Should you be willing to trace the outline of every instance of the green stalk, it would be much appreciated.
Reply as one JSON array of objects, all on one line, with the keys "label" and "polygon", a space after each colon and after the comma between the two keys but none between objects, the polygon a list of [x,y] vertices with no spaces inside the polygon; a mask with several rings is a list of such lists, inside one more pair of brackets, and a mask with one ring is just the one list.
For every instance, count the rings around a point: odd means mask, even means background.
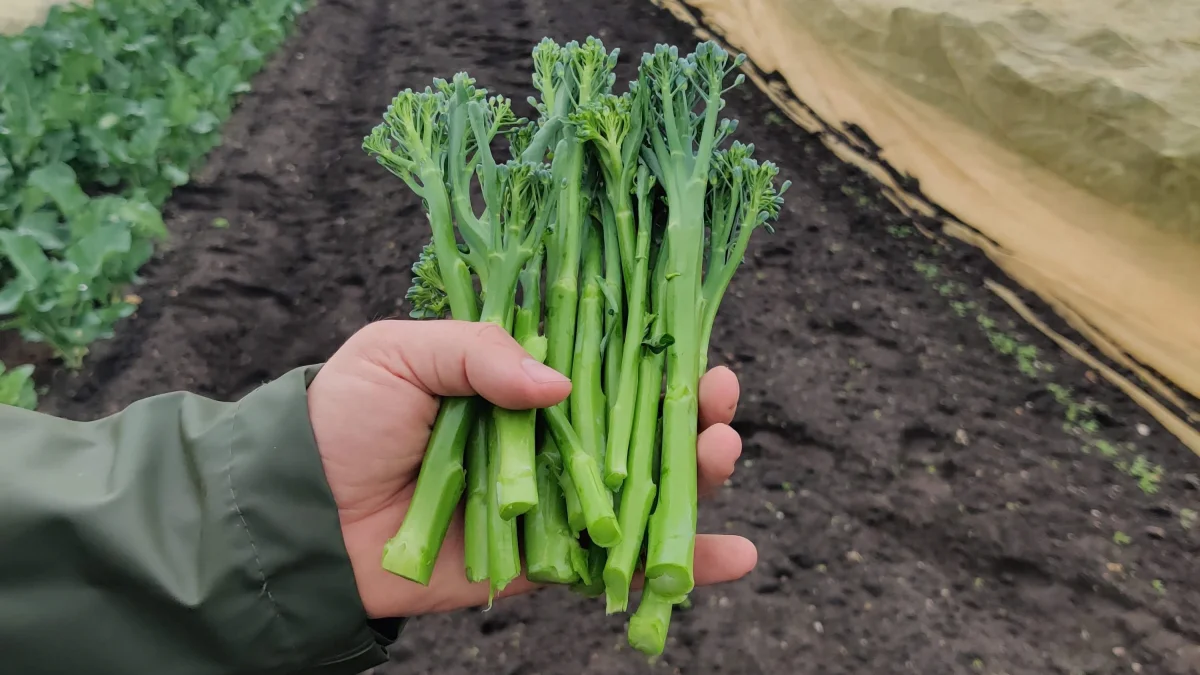
[{"label": "green stalk", "polygon": [[547,290],[546,311],[546,335],[548,342],[547,365],[569,377],[572,371],[579,290],[579,275],[583,250],[584,220],[582,185],[583,156],[582,149],[577,141],[564,140],[555,151],[565,153],[560,160],[566,163],[566,181],[559,198],[556,226],[547,243],[547,260],[550,285]]},{"label": "green stalk", "polygon": [[[566,179],[559,199],[556,226],[548,242],[548,268],[551,284],[547,291],[546,310],[547,364],[565,376],[572,377],[579,293],[579,276],[582,252],[584,212],[582,206],[583,154],[581,143],[567,135],[556,147],[556,157],[566,165]],[[564,473],[561,479],[569,524],[573,532],[582,531],[586,525],[582,508],[576,496],[578,491],[569,474]],[[569,416],[569,402],[565,401],[559,404],[565,414]],[[555,447],[544,450],[553,452]]]},{"label": "green stalk", "polygon": [[[699,250],[703,239],[689,232],[701,216],[694,202],[685,201],[681,204],[671,203],[667,227],[667,304],[664,308],[667,328],[675,342],[667,348],[667,381],[663,407],[664,426],[657,506],[651,519],[647,565],[648,584],[658,594],[672,600],[687,595],[693,588],[692,561],[697,520],[696,447],[698,432],[699,331],[695,314],[700,285]],[[690,196],[697,191],[693,188],[683,193]],[[698,203],[703,204],[702,193]]]},{"label": "green stalk", "polygon": [[[382,565],[387,571],[422,585],[428,584],[454,513],[462,497],[466,481],[463,464],[465,449],[476,418],[478,399],[474,397],[446,399],[442,401],[428,441],[409,509],[397,532],[384,546]],[[423,184],[430,186],[421,193],[427,204],[438,262],[453,317],[458,320],[475,321],[479,319],[479,308],[469,270],[453,243],[453,228],[448,197],[442,182],[440,169],[431,168],[421,174]]]},{"label": "green stalk", "polygon": [[648,588],[643,591],[637,610],[629,621],[628,638],[631,646],[648,656],[658,656],[664,651],[673,609],[673,602]]},{"label": "green stalk", "polygon": [[601,597],[605,592],[603,572],[607,559],[607,550],[593,543],[587,549],[586,573],[580,582],[572,586],[573,591],[585,597],[593,598]]},{"label": "green stalk", "polygon": [[621,272],[626,279],[632,279],[635,274],[633,265],[636,255],[634,251],[635,243],[635,224],[632,195],[630,190],[631,186],[623,181],[614,188],[610,188],[606,185],[607,198],[612,207],[619,256],[621,263]]},{"label": "green stalk", "polygon": [[[466,449],[466,472],[468,487],[464,518],[464,554],[466,578],[472,583],[484,582],[489,577],[488,525],[488,445],[486,417],[482,416],[471,428],[470,439]],[[406,521],[412,516],[410,511]]]},{"label": "green stalk", "polygon": [[505,520],[511,520],[528,512],[537,505],[539,497],[536,480],[536,410],[509,410],[495,406],[492,411],[492,420],[496,428],[497,448],[497,488],[499,512]]},{"label": "green stalk", "polygon": [[[489,586],[489,604],[507,585],[521,575],[521,563],[518,545],[517,523],[515,519],[505,519],[501,514],[498,487],[500,483],[499,470],[501,447],[497,439],[492,438],[489,445],[494,451],[488,459],[486,478],[488,487],[487,500],[487,563]],[[495,435],[494,425],[487,425],[484,419],[478,426],[488,426],[490,435]]]},{"label": "green stalk", "polygon": [[[515,411],[494,407],[493,415],[499,449],[497,486],[500,514],[506,521],[528,512],[538,504],[539,497],[536,473],[536,410]],[[544,258],[544,248],[540,247],[521,273],[522,303],[515,320],[513,335],[517,342],[537,361],[544,362],[546,355],[546,340],[538,332],[541,319],[541,271]]]},{"label": "green stalk", "polygon": [[581,571],[586,571],[587,562],[585,553],[569,528],[559,477],[565,470],[554,462],[559,461],[557,452],[552,454],[543,452],[537,456],[536,474],[539,497],[539,503],[524,516],[522,529],[524,536],[527,576],[532,582],[546,584],[570,584],[579,580]]},{"label": "green stalk", "polygon": [[479,404],[479,398],[446,398],[442,403],[432,430],[409,509],[396,535],[385,544],[382,565],[387,571],[422,585],[428,584],[442,544],[465,488],[464,453]]},{"label": "green stalk", "polygon": [[[668,601],[679,601],[694,589],[693,560],[697,520],[697,442],[700,328],[697,312],[701,297],[701,270],[704,256],[705,200],[711,159],[718,136],[718,120],[726,66],[722,50],[710,43],[703,43],[689,59],[699,69],[684,88],[677,83],[683,68],[678,59],[659,50],[643,64],[654,76],[663,127],[651,127],[651,140],[658,170],[662,173],[669,208],[666,235],[667,330],[675,341],[667,349],[667,381],[663,407],[663,442],[657,504],[650,520],[646,574],[648,587]],[[700,138],[696,141],[690,111],[699,98],[705,102]]]},{"label": "green stalk", "polygon": [[638,380],[642,354],[642,342],[647,326],[645,306],[648,293],[649,262],[652,222],[650,195],[653,182],[647,167],[643,164],[639,166],[637,180],[638,208],[638,225],[633,272],[629,295],[630,301],[620,365],[621,371],[615,397],[610,391],[611,408],[605,468],[605,482],[613,491],[621,486],[628,472],[627,462],[630,451],[630,440],[639,393]]},{"label": "green stalk", "polygon": [[[579,496],[579,492],[570,474],[565,471],[559,475],[560,488],[563,494],[568,524],[573,536],[577,536],[586,529],[586,520]],[[552,445],[557,450],[557,445]]]},{"label": "green stalk", "polygon": [[[665,354],[660,352],[646,355],[640,361],[635,422],[629,456],[629,475],[622,489],[618,512],[619,522],[623,536],[617,546],[610,550],[604,574],[608,614],[627,611],[630,586],[644,542],[650,515],[657,492],[655,472],[659,451],[659,411]],[[658,328],[661,332],[662,322],[657,321]]]},{"label": "green stalk", "polygon": [[[489,406],[491,410],[482,410],[475,423],[470,443],[467,449],[467,470],[468,494],[464,520],[465,535],[466,573],[468,580],[474,583],[491,578],[493,589],[498,583],[507,584],[503,576],[508,570],[507,562],[502,559],[494,563],[493,559],[497,554],[492,553],[490,542],[497,534],[493,533],[492,514],[499,518],[499,506],[496,482],[500,449],[496,432],[488,422],[496,408]],[[491,283],[480,321],[494,323],[508,330],[507,320],[512,314],[515,282],[503,287],[504,273],[492,275]],[[506,526],[512,525],[515,538],[515,521],[504,521]],[[497,578],[491,575],[498,572],[501,576]]]},{"label": "green stalk", "polygon": [[[572,421],[586,448],[596,456],[598,468],[604,467],[608,417],[611,409],[606,392],[611,391],[615,399],[618,384],[622,334],[619,329],[623,297],[621,262],[612,210],[604,199],[599,199],[603,245],[595,227],[591,228],[585,246],[584,274],[585,284],[579,308],[574,364],[589,363],[581,375],[590,394],[584,402],[585,412],[581,415],[572,406]],[[593,541],[587,547],[587,574],[584,583],[577,585],[575,591],[587,597],[601,597],[604,593],[603,571],[607,560],[607,550]],[[602,256],[604,277],[600,278]],[[596,362],[603,352],[602,364]],[[581,368],[577,364],[575,370],[578,375]],[[614,495],[607,494],[611,504]]]},{"label": "green stalk", "polygon": [[[601,221],[603,225],[604,279],[602,289],[604,293],[604,334],[603,392],[606,404],[606,420],[611,418],[612,409],[617,397],[620,382],[624,339],[624,284],[621,258],[615,219],[611,208],[605,200],[601,199]],[[615,486],[609,484],[610,489],[617,490],[619,483]]]},{"label": "green stalk", "polygon": [[[566,132],[555,148],[555,164],[563,167],[564,182],[558,199],[556,224],[546,241],[547,268],[546,317],[547,365],[567,377],[571,377],[578,296],[578,283],[582,238],[580,202],[583,156],[579,143]],[[586,523],[576,489],[552,434],[546,434],[537,450],[538,466],[539,506],[528,512],[524,529],[528,572],[532,580],[548,583],[571,583],[577,579],[584,552],[572,534],[584,530]],[[542,472],[552,469],[559,471],[555,481],[545,481]],[[570,404],[565,401],[556,407],[565,417]]]},{"label": "green stalk", "polygon": [[603,439],[606,412],[601,376],[604,299],[601,287],[602,251],[599,233],[595,227],[588,227],[584,248],[583,289],[579,302],[572,376],[572,389],[569,400],[572,425],[579,437],[585,451],[592,456],[599,467],[603,465]]},{"label": "green stalk", "polygon": [[561,452],[566,474],[570,476],[573,484],[576,488],[585,518],[586,529],[592,541],[599,546],[607,548],[614,546],[621,538],[621,531],[613,507],[611,494],[604,485],[600,468],[593,456],[585,450],[573,427],[560,407],[553,407],[545,410],[547,426]]},{"label": "green stalk", "polygon": [[718,172],[723,175],[718,185],[714,187],[711,203],[711,246],[707,272],[704,280],[699,314],[701,327],[700,366],[702,373],[707,367],[708,350],[718,309],[736,271],[743,261],[752,233],[761,226],[771,231],[770,221],[778,217],[783,195],[791,185],[787,180],[777,189],[773,183],[779,171],[772,162],[759,163],[751,158],[752,147],[735,142],[730,149],[719,153]]}]

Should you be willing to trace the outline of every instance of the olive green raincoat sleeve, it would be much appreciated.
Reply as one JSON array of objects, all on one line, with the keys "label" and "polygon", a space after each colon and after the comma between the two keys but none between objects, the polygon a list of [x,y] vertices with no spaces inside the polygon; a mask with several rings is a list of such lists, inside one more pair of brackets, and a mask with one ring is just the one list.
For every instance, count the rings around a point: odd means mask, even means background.
[{"label": "olive green raincoat sleeve", "polygon": [[366,621],[308,418],[306,392],[316,367],[292,371],[232,404],[186,394],[168,394],[137,402],[122,412],[94,422],[78,423],[0,405],[0,671],[17,675],[84,673],[91,675],[236,675],[240,674],[353,675],[383,662],[389,638]]}]

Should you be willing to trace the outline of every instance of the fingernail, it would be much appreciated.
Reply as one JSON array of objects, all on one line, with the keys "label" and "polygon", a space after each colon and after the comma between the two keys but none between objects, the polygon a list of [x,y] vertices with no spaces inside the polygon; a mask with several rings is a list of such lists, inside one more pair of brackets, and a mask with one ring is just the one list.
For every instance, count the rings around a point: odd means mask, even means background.
[{"label": "fingernail", "polygon": [[557,371],[533,359],[527,359],[523,361],[522,366],[527,375],[535,382],[544,384],[569,382],[569,379]]}]

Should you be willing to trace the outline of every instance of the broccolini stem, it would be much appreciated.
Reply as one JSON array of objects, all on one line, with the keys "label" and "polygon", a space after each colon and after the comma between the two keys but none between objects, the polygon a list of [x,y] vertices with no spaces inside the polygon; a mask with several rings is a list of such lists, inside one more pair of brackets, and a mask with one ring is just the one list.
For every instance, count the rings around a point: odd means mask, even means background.
[{"label": "broccolini stem", "polygon": [[499,492],[499,470],[501,446],[495,437],[496,431],[493,425],[486,424],[486,417],[477,426],[488,426],[490,438],[488,445],[494,451],[487,459],[488,463],[486,477],[488,490],[487,497],[487,565],[489,584],[489,604],[513,580],[521,575],[521,563],[518,545],[517,521],[513,519],[505,519],[500,511]]},{"label": "broccolini stem", "polygon": [[631,185],[625,183],[620,185],[616,195],[610,193],[609,199],[613,209],[618,242],[622,273],[625,279],[632,279],[635,274],[634,270],[635,252],[635,221],[632,202]]},{"label": "broccolini stem", "polygon": [[667,328],[675,342],[667,348],[667,383],[663,406],[663,441],[657,505],[650,521],[646,573],[649,588],[671,601],[682,597],[693,589],[692,561],[697,520],[696,450],[698,405],[699,359],[696,354],[699,343],[698,323],[695,313],[700,290],[699,255],[703,239],[695,233],[702,227],[698,205],[703,205],[703,191],[697,199],[695,187],[682,192],[683,203],[671,202],[667,225],[666,278],[668,299],[664,309]]},{"label": "broccolini stem", "polygon": [[607,550],[593,543],[586,549],[587,561],[586,568],[587,572],[581,581],[572,587],[573,591],[589,598],[595,598],[604,595],[605,591],[603,573],[607,558]]},{"label": "broccolini stem", "polygon": [[[568,524],[571,532],[576,536],[586,529],[586,520],[579,496],[579,492],[574,483],[570,474],[564,470],[558,478],[564,499]],[[553,439],[548,439],[548,443],[553,443]]]},{"label": "broccolini stem", "polygon": [[[583,161],[582,150],[576,141],[563,139],[556,146],[555,163],[563,163],[566,186],[561,190],[557,203],[557,220],[555,228],[547,237],[546,250],[547,264],[546,317],[547,365],[567,377],[571,376],[578,295],[578,282],[581,248],[580,200]],[[530,511],[525,523],[526,560],[530,578],[535,581],[570,583],[565,570],[571,569],[574,576],[584,563],[584,552],[571,533],[581,531],[586,524],[577,494],[552,435],[548,434],[538,447],[539,505]],[[551,467],[561,472],[553,481],[545,481],[542,472]],[[566,422],[568,401],[556,405]]]},{"label": "broccolini stem", "polygon": [[506,521],[524,514],[537,505],[539,498],[536,481],[535,457],[536,453],[536,410],[509,410],[494,406],[492,413],[492,422],[496,429],[497,451],[496,461],[498,465],[496,473],[499,512]]},{"label": "broccolini stem", "polygon": [[[476,397],[446,398],[441,404],[428,442],[409,509],[397,532],[385,546],[382,565],[386,570],[422,585],[428,584],[446,534],[465,487],[464,452],[476,418],[479,401]],[[453,318],[475,322],[479,317],[479,306],[468,268],[455,247],[449,201],[442,182],[440,169],[422,173],[422,181],[435,181],[424,193],[429,212],[435,250]]]},{"label": "broccolini stem", "polygon": [[479,316],[479,302],[471,279],[470,272],[457,247],[449,198],[444,185],[444,175],[441,170],[432,168],[420,173],[423,185],[430,186],[422,194],[426,202],[431,226],[433,242],[453,319],[464,321],[477,321]]},{"label": "broccolini stem", "polygon": [[658,656],[664,651],[674,604],[648,587],[642,594],[637,610],[629,621],[628,638],[631,646],[648,656]]},{"label": "broccolini stem", "polygon": [[553,454],[544,452],[537,455],[536,474],[539,499],[537,505],[525,514],[522,526],[528,579],[536,583],[559,584],[570,584],[579,580],[581,572],[586,570],[587,561],[585,553],[574,536],[568,525],[562,490],[558,481],[563,468],[555,465],[558,456],[556,450]]},{"label": "broccolini stem", "polygon": [[[501,516],[507,520],[526,513],[537,505],[539,498],[536,474],[536,410],[511,411],[497,407],[492,411],[499,447],[498,490]],[[521,273],[522,302],[516,317],[513,334],[515,339],[537,361],[544,362],[546,354],[545,340],[538,332],[541,315],[541,270],[544,258],[544,249],[540,247]]]},{"label": "broccolini stem", "polygon": [[622,540],[610,551],[604,574],[608,613],[624,612],[627,608],[630,586],[641,551],[657,489],[654,477],[659,445],[658,431],[661,389],[665,354],[646,354],[640,361],[635,422],[629,454],[629,473],[621,492],[618,513],[620,526],[623,533]]},{"label": "broccolini stem", "polygon": [[428,585],[444,539],[466,486],[463,463],[464,451],[480,402],[476,397],[448,398],[443,401],[431,433],[411,503],[399,531],[385,544],[382,565],[387,571],[422,585]]},{"label": "broccolini stem", "polygon": [[587,532],[594,543],[605,548],[615,545],[621,539],[621,531],[614,512],[611,494],[604,485],[601,474],[601,470],[594,457],[585,450],[578,436],[560,406],[545,409],[547,426],[561,452],[565,469],[576,489],[585,518]]},{"label": "broccolini stem", "polygon": [[[565,182],[557,203],[558,210],[556,226],[549,236],[547,244],[548,285],[546,307],[547,365],[571,379],[572,371],[579,292],[579,280],[583,235],[583,149],[581,143],[569,135],[564,135],[564,139],[556,146],[556,161],[564,164]],[[577,491],[569,474],[564,473],[560,480],[566,502],[568,522],[574,532],[581,531],[585,526],[582,509],[576,497]],[[569,416],[569,401],[558,404],[565,416]],[[554,452],[555,448],[544,445],[543,452]]]},{"label": "broccolini stem", "polygon": [[601,343],[603,335],[604,296],[601,289],[602,253],[599,234],[595,227],[588,227],[584,248],[583,289],[579,302],[572,376],[572,388],[569,399],[572,424],[586,452],[592,456],[598,466],[603,466],[603,439],[606,411],[601,379]]},{"label": "broccolini stem", "polygon": [[[464,548],[466,576],[469,582],[476,583],[487,580],[489,575],[488,524],[488,444],[486,411],[481,411],[472,429],[466,452],[466,469],[468,488],[464,519]],[[411,512],[405,519],[411,518]]]},{"label": "broccolini stem", "polygon": [[[691,85],[696,98],[705,101],[699,143],[695,143],[688,120],[691,108],[680,101],[691,102],[670,78],[664,77],[654,82],[659,88],[668,154],[658,153],[659,168],[668,175],[664,183],[669,205],[666,237],[667,329],[675,341],[667,349],[667,384],[663,407],[663,441],[657,505],[650,521],[646,574],[648,587],[668,601],[678,602],[694,588],[693,559],[697,521],[697,469],[696,452],[698,409],[700,326],[696,311],[701,299],[705,223],[704,212],[709,169],[716,143],[725,69],[724,52],[711,43],[704,43],[696,49],[693,61],[703,67]],[[662,139],[657,131],[651,135]]]},{"label": "broccolini stem", "polygon": [[652,184],[648,169],[643,163],[638,170],[637,185],[639,218],[632,276],[629,295],[630,300],[620,364],[621,371],[616,392],[609,391],[610,413],[605,460],[605,481],[609,488],[615,490],[622,486],[628,471],[627,464],[639,388],[638,383],[639,367],[643,357],[642,343],[646,327],[645,308],[648,291],[649,259],[651,236],[651,207],[649,195]]},{"label": "broccolini stem", "polygon": [[566,376],[571,377],[576,325],[580,266],[584,231],[582,183],[583,154],[579,142],[559,143],[558,151],[569,153],[561,160],[567,162],[566,184],[558,200],[558,210],[556,226],[547,243],[547,260],[550,286],[547,290],[546,306],[547,365]]},{"label": "broccolini stem", "polygon": [[747,249],[752,232],[755,228],[757,213],[750,209],[746,209],[746,214],[739,226],[738,235],[726,262],[724,258],[710,261],[710,270],[705,281],[700,310],[701,339],[699,355],[701,372],[707,369],[708,353],[713,329],[720,304]]},{"label": "broccolini stem", "polygon": [[[603,392],[606,405],[606,421],[611,420],[612,410],[617,399],[620,382],[624,339],[624,289],[623,268],[615,218],[611,207],[602,198],[601,207],[603,228],[605,277],[604,282],[605,302],[602,309],[604,318],[604,337]],[[607,423],[602,426],[607,444]],[[619,482],[617,486],[609,485],[610,489],[618,489]]]}]

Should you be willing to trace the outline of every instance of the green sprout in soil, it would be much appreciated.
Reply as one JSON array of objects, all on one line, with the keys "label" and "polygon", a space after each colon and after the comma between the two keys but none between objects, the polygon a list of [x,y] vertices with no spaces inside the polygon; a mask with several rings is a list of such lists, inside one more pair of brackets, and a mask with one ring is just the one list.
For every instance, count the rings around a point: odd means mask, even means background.
[{"label": "green sprout in soil", "polygon": [[[1048,381],[1044,386],[1064,412],[1063,430],[1082,440],[1081,450],[1086,454],[1097,454],[1112,462],[1123,473],[1133,478],[1144,493],[1152,495],[1159,491],[1164,471],[1160,465],[1154,465],[1143,455],[1136,453],[1136,447],[1130,443],[1119,445],[1099,437],[1100,423],[1097,414],[1105,412],[1103,407],[1087,400],[1080,401],[1070,387]],[[1054,367],[1042,361],[1039,349],[1012,332],[1016,325],[1009,320],[1006,329],[1001,327],[996,319],[980,310],[974,302],[961,299],[966,290],[965,284],[944,277],[937,264],[922,255],[911,264],[943,297],[950,298],[950,308],[962,319],[975,312],[976,322],[994,350],[1013,359],[1019,371],[1030,380],[1043,380],[1043,375],[1054,372]],[[892,225],[887,230],[893,237],[904,238],[912,233],[912,227]],[[932,249],[932,258],[938,258],[946,250],[936,243]],[[1197,512],[1189,511],[1186,528],[1194,525],[1197,520]],[[1181,524],[1185,520],[1181,511]]]},{"label": "green sprout in soil", "polygon": [[1195,525],[1200,515],[1195,510],[1188,508],[1184,508],[1180,510],[1179,518],[1180,524],[1183,529],[1188,530],[1192,529]]},{"label": "green sprout in soil", "polygon": [[1136,451],[1136,446],[1131,443],[1118,445],[1106,439],[1095,437],[1101,430],[1096,414],[1101,411],[1101,407],[1089,401],[1079,401],[1071,389],[1057,383],[1048,383],[1046,389],[1063,409],[1065,418],[1062,428],[1068,433],[1084,439],[1082,450],[1086,455],[1094,452],[1113,462],[1118,470],[1136,480],[1139,488],[1146,494],[1156,494],[1159,490],[1164,471],[1163,466],[1152,464],[1144,455],[1138,454],[1131,461],[1125,458]]},{"label": "green sprout in soil", "polygon": [[1115,463],[1117,468],[1136,480],[1140,489],[1145,493],[1151,495],[1158,492],[1163,474],[1163,467],[1159,465],[1153,465],[1142,455],[1138,455],[1131,464],[1121,459]]},{"label": "green sprout in soil", "polygon": [[1165,595],[1166,591],[1164,583],[1159,579],[1154,579],[1151,583],[1152,586],[1159,595]]},{"label": "green sprout in soil", "polygon": [[921,261],[913,262],[914,269],[928,280],[931,281],[939,276],[939,272],[938,267],[934,264]]},{"label": "green sprout in soil", "polygon": [[1129,545],[1132,541],[1128,535],[1120,531],[1116,531],[1113,536],[1113,542],[1120,546],[1125,546]]},{"label": "green sprout in soil", "polygon": [[912,236],[915,232],[914,228],[909,225],[892,225],[887,228],[888,233],[892,236],[898,239],[904,239]]},{"label": "green sprout in soil", "polygon": [[1117,457],[1120,453],[1120,449],[1112,443],[1103,439],[1095,439],[1090,442],[1091,447],[1095,448],[1099,454],[1106,458],[1111,459]]},{"label": "green sprout in soil", "polygon": [[961,318],[965,318],[970,312],[974,310],[976,306],[974,302],[969,301],[965,302],[956,300],[951,302],[951,307],[955,314]]},{"label": "green sprout in soil", "polygon": [[953,281],[946,281],[938,286],[937,289],[940,295],[944,297],[952,297],[965,292],[965,286],[959,282]]}]

